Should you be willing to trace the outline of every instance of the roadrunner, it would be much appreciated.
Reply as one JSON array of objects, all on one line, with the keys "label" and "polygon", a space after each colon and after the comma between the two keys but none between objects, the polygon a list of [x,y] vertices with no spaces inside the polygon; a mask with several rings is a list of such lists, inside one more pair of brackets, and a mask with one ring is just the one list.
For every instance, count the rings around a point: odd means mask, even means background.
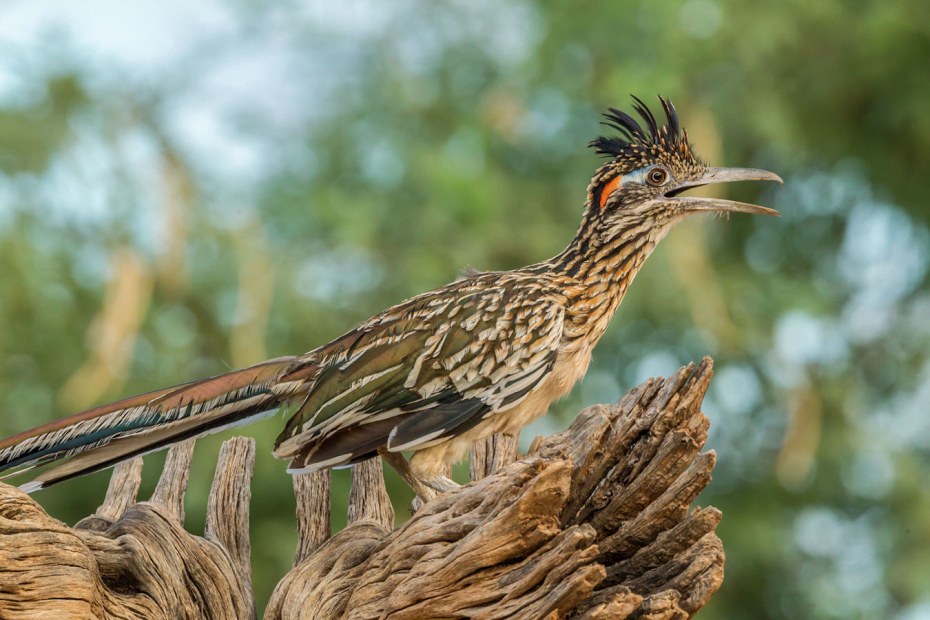
[{"label": "roadrunner", "polygon": [[[302,355],[273,359],[239,370],[103,405],[0,441],[0,471],[15,468],[15,474],[61,460],[21,486],[30,492],[193,437],[255,420],[283,407],[294,411],[274,445],[274,456],[290,461],[290,474],[351,465],[383,453],[424,499],[456,486],[445,474],[448,465],[460,459],[474,441],[496,432],[515,433],[546,412],[552,402],[567,394],[588,368],[592,352],[641,266],[672,226],[693,214],[738,212],[778,216],[773,209],[723,199],[680,196],[687,189],[722,182],[782,179],[770,172],[754,169],[709,167],[696,156],[668,98],[658,97],[665,117],[662,124],[642,101],[634,97],[633,107],[640,120],[611,107],[604,123],[617,135],[596,138],[589,145],[608,160],[597,169],[589,185],[580,228],[566,248],[553,258],[513,271],[475,273],[386,309],[337,339]],[[413,452],[409,464],[401,453]]]}]

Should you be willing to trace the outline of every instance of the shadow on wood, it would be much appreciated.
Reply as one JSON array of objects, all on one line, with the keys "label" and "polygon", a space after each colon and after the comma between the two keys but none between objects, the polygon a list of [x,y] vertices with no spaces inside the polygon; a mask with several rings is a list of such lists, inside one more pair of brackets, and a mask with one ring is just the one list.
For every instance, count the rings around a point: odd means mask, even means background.
[{"label": "shadow on wood", "polygon": [[[384,487],[379,458],[355,467],[347,528],[330,537],[328,472],[294,477],[300,535],[294,568],[279,583],[264,614],[267,619],[582,618],[688,618],[707,602],[723,580],[724,553],[714,530],[722,515],[714,508],[690,510],[690,505],[709,481],[715,455],[701,452],[709,425],[699,408],[713,373],[710,359],[687,367],[668,379],[646,381],[613,406],[594,406],[583,411],[565,432],[535,441],[528,455],[517,461],[516,437],[494,436],[474,447],[471,484],[427,503],[401,528],[392,531],[394,515]],[[26,494],[0,484],[0,617],[33,618],[42,613],[54,618],[254,618],[249,569],[248,500],[255,444],[239,437],[224,444],[210,497],[205,537],[188,535],[180,526],[192,443],[173,448],[151,502],[135,503],[141,462],[133,461],[115,469],[106,500],[95,515],[70,528],[47,516]]]}]

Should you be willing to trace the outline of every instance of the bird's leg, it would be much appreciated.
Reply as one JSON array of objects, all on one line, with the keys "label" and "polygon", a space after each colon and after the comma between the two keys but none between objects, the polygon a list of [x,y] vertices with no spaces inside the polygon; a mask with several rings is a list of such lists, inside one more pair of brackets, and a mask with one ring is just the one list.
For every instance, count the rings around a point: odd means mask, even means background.
[{"label": "bird's leg", "polygon": [[385,449],[379,449],[379,455],[392,466],[417,495],[419,502],[415,503],[414,510],[418,509],[420,505],[425,504],[440,494],[460,488],[460,486],[447,476],[441,474],[428,477],[416,474],[411,465],[401,453],[391,452]]},{"label": "bird's leg", "polygon": [[379,449],[378,452],[384,460],[391,465],[414,492],[422,505],[437,496],[437,492],[429,486],[420,478],[415,475],[412,471],[409,463],[401,453],[395,452],[391,452],[386,449]]},{"label": "bird's leg", "polygon": [[437,494],[441,494],[461,488],[449,476],[451,472],[451,463],[461,458],[462,447],[471,445],[460,442],[450,441],[416,451],[411,458],[410,465],[412,475],[420,480],[423,484],[431,489]]}]

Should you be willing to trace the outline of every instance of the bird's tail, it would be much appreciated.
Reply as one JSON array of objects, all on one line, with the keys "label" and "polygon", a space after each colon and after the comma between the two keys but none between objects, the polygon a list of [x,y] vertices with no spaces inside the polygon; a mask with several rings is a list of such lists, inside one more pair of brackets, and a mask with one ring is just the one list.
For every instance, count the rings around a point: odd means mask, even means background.
[{"label": "bird's tail", "polygon": [[14,476],[54,461],[64,461],[43,471],[20,487],[28,493],[71,478],[110,467],[122,461],[157,450],[177,442],[255,420],[276,410],[282,403],[281,397],[289,392],[288,375],[303,364],[293,357],[272,360],[217,376],[132,397],[110,404],[97,407],[27,431],[0,441],[0,472],[13,469],[2,477]]}]

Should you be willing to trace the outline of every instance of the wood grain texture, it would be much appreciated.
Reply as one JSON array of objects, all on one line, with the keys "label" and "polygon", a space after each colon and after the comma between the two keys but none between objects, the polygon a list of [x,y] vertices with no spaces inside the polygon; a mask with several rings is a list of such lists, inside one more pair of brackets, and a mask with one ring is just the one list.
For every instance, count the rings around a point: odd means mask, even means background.
[{"label": "wood grain texture", "polygon": [[450,618],[590,618],[688,618],[705,604],[722,583],[724,556],[721,543],[714,533],[721,514],[713,508],[690,510],[691,502],[709,481],[715,454],[699,452],[706,439],[708,423],[699,408],[713,372],[710,359],[685,368],[666,380],[648,380],[615,405],[586,408],[567,431],[536,441],[527,457],[506,466],[516,453],[516,442],[497,436],[474,448],[473,483],[426,503],[403,527],[391,532],[368,521],[351,524],[302,561],[279,583],[264,617],[269,620],[306,618],[389,619]]},{"label": "wood grain texture", "polygon": [[223,453],[228,455],[231,447],[238,449],[234,458],[221,458],[211,493],[207,532],[204,539],[185,532],[180,522],[191,445],[179,445],[169,461],[151,502],[134,503],[141,462],[131,461],[118,468],[100,512],[71,528],[45,514],[29,496],[12,487],[0,484],[0,617],[11,620],[56,619],[150,619],[255,618],[248,564],[248,505],[254,453],[254,440],[238,438],[224,444]]},{"label": "wood grain texture", "polygon": [[107,492],[104,501],[98,509],[95,515],[111,520],[118,520],[129,506],[135,503],[140,485],[143,462],[141,458],[136,458],[131,460],[122,462],[115,467],[110,479]]},{"label": "wood grain texture", "polygon": [[239,586],[242,592],[248,595],[250,605],[255,606],[252,600],[250,555],[251,549],[249,533],[249,511],[251,496],[251,485],[255,459],[255,441],[249,438],[237,437],[222,443],[217,466],[208,501],[204,536],[206,540],[214,543],[227,552],[237,569],[236,573],[240,580]]},{"label": "wood grain texture", "polygon": [[496,433],[486,438],[478,441],[472,446],[470,461],[470,476],[473,481],[478,480],[495,472],[502,467],[508,465],[517,459],[519,452],[518,447],[519,439],[517,435],[506,433]]},{"label": "wood grain texture", "polygon": [[348,515],[348,523],[355,523],[362,520],[371,520],[385,528],[393,529],[395,513],[385,486],[382,468],[382,462],[380,457],[375,457],[352,467],[352,485],[349,498]]},{"label": "wood grain texture", "polygon": [[[701,451],[709,425],[699,408],[713,371],[707,358],[700,365],[686,367],[668,379],[646,381],[613,406],[594,406],[582,411],[567,431],[535,441],[527,455],[515,463],[516,438],[497,436],[475,447],[474,482],[426,503],[401,528],[390,530],[394,515],[386,500],[380,462],[373,459],[354,468],[349,527],[330,536],[329,473],[295,476],[300,539],[293,569],[280,581],[264,613],[267,619],[548,618],[689,618],[707,602],[723,581],[723,546],[714,531],[722,516],[715,508],[691,508],[692,501],[709,482],[715,455]],[[189,466],[189,446],[179,447],[171,457],[152,502],[135,503],[140,463],[132,462],[117,468],[101,510],[71,529],[46,515],[32,499],[12,487],[0,485],[0,618],[254,618],[249,569],[248,506],[255,444],[250,440],[237,438],[224,444],[210,496],[205,537],[185,533],[180,523],[185,483],[176,468]]]},{"label": "wood grain texture", "polygon": [[168,452],[161,476],[150,500],[161,504],[175,520],[183,524],[185,515],[184,506],[184,499],[189,479],[189,472],[196,440],[191,439],[172,446]]},{"label": "wood grain texture", "polygon": [[306,559],[324,542],[331,536],[331,504],[330,500],[331,480],[331,475],[329,471],[318,471],[305,474],[298,474],[293,476],[293,485],[296,501],[296,511],[298,522],[298,537],[297,550],[295,554],[295,566]]}]

